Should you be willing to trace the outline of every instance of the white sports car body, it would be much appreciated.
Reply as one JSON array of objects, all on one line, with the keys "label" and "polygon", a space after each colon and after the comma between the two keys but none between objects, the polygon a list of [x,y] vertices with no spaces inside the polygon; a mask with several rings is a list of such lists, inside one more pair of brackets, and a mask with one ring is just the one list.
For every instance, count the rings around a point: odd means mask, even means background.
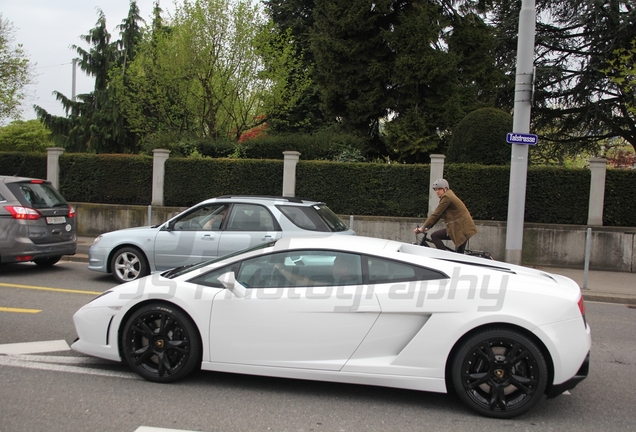
[{"label": "white sports car body", "polygon": [[554,396],[572,388],[587,376],[591,341],[579,285],[567,278],[519,266],[384,239],[332,235],[324,237],[283,239],[205,263],[153,275],[113,288],[81,308],[73,317],[79,337],[71,347],[85,354],[127,363],[144,378],[162,383],[177,380],[199,367],[206,370],[292,378],[375,385],[444,393],[453,387],[464,402],[482,415],[507,418],[526,412],[545,395]]}]

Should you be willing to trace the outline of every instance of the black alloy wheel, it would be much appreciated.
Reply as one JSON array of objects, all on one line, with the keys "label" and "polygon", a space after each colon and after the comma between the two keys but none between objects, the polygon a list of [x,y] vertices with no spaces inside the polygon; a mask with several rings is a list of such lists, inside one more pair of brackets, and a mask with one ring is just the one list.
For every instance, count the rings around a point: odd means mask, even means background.
[{"label": "black alloy wheel", "polygon": [[484,331],[476,334],[463,343],[457,352],[452,365],[452,377],[453,385],[460,399],[468,406],[482,415],[497,418],[511,418],[524,413],[534,406],[542,397],[546,389],[548,372],[545,358],[534,342],[518,331],[501,328]]},{"label": "black alloy wheel", "polygon": [[162,303],[155,303],[146,305],[134,312],[126,322],[122,334],[121,347],[124,359],[133,370],[144,378],[150,381],[164,383],[172,382],[184,378],[201,365],[202,348],[198,330],[189,316],[179,309]]},{"label": "black alloy wheel", "polygon": [[129,282],[145,276],[149,274],[149,267],[146,259],[144,255],[139,249],[132,247],[125,247],[115,252],[116,253],[112,256],[110,268],[115,279],[120,283]]}]

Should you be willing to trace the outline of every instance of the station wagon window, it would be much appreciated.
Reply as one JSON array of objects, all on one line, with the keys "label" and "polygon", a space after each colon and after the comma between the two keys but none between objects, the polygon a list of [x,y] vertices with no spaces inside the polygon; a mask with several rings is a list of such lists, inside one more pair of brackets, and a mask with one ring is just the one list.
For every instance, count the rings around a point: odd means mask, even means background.
[{"label": "station wagon window", "polygon": [[305,230],[327,232],[336,232],[349,230],[348,228],[326,205],[314,205],[310,207],[300,206],[277,205],[277,207],[289,220],[297,226]]},{"label": "station wagon window", "polygon": [[235,204],[231,212],[226,230],[233,231],[269,231],[278,230],[272,215],[264,206],[249,204]]},{"label": "station wagon window", "polygon": [[173,225],[173,230],[186,231],[213,230],[220,230],[223,222],[224,212],[227,208],[227,205],[219,204],[212,204],[199,207],[179,218]]}]

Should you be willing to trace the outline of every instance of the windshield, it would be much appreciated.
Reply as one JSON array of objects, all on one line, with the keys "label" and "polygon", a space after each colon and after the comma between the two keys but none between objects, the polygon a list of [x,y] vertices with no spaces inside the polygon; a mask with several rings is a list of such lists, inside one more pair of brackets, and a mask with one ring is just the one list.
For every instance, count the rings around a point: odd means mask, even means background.
[{"label": "windshield", "polygon": [[18,192],[29,204],[33,208],[47,208],[68,206],[67,202],[64,199],[51,185],[46,183],[24,182],[20,182],[9,186],[14,192]]},{"label": "windshield", "polygon": [[271,241],[273,242],[262,243],[256,246],[244,249],[216,258],[199,263],[175,268],[176,269],[169,270],[161,274],[161,276],[171,279],[191,272],[215,263],[246,253],[270,247],[275,245],[276,241]]}]

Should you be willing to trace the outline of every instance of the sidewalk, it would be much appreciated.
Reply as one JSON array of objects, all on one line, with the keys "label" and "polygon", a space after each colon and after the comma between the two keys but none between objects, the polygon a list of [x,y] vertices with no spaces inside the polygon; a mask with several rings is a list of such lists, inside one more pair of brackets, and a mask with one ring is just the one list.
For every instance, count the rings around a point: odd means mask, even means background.
[{"label": "sidewalk", "polygon": [[[532,267],[540,270],[565,276],[570,278],[577,282],[582,289],[585,301],[593,301],[636,305],[636,273],[605,271],[589,271],[587,281],[587,289],[583,289],[585,278],[583,269],[575,269],[551,267]],[[77,252],[75,256],[70,256],[63,258],[72,261],[88,262],[88,250],[93,242],[94,238],[90,237],[78,237]]]}]

